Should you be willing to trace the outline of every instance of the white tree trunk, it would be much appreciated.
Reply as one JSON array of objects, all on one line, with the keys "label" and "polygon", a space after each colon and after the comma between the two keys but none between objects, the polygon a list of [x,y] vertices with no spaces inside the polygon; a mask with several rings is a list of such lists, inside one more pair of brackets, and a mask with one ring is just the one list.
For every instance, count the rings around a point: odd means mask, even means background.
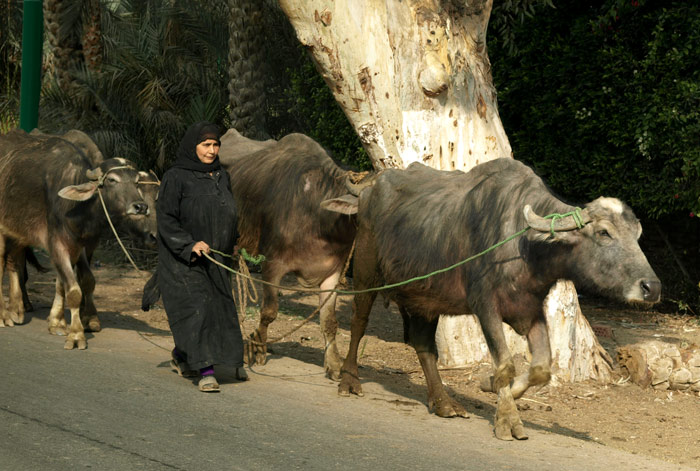
[{"label": "white tree trunk", "polygon": [[[498,114],[496,93],[492,80],[486,46],[486,33],[493,0],[457,1],[419,0],[280,0],[280,5],[296,30],[299,39],[309,50],[319,70],[359,136],[376,169],[393,167],[404,168],[413,162],[420,162],[438,169],[467,171],[477,164],[496,158],[512,156],[511,148]],[[480,329],[468,315],[441,320],[438,335],[442,363],[458,365],[479,361],[478,355],[462,354],[464,345],[480,340],[465,352],[487,352]],[[560,369],[560,377],[570,378],[595,377],[593,372],[569,373],[571,368],[602,363],[594,358],[580,359],[580,342],[592,340],[597,345],[594,334],[580,313],[573,286],[568,282],[567,289],[553,296],[558,314],[575,313],[573,323],[581,326],[572,353],[558,353],[557,362],[569,364],[566,372]],[[552,338],[552,345],[567,344],[573,339],[569,336]],[[587,348],[588,355],[595,355],[596,348]],[[570,326],[565,321],[558,320],[549,322]],[[575,361],[563,361],[573,355]]]},{"label": "white tree trunk", "polygon": [[308,47],[321,73],[356,130],[376,168],[404,167],[413,162],[422,162],[435,168],[467,170],[481,162],[499,157],[511,157],[511,148],[497,112],[496,93],[492,83],[485,37],[492,2],[469,2],[477,6],[441,8],[438,1],[396,0],[280,0],[280,5],[290,19],[302,44]]}]

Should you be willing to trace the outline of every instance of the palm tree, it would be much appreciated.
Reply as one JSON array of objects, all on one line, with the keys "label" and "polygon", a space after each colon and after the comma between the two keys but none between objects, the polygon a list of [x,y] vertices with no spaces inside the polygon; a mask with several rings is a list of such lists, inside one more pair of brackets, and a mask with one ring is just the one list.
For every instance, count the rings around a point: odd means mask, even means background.
[{"label": "palm tree", "polygon": [[0,70],[4,71],[0,85],[0,135],[17,126],[18,122],[18,108],[20,84],[21,33],[22,17],[22,9],[18,1],[5,1],[0,3]]},{"label": "palm tree", "polygon": [[70,89],[73,85],[73,71],[83,63],[80,41],[82,27],[81,14],[83,1],[77,0],[47,0],[44,4],[44,16],[46,37],[49,45],[49,53],[45,61],[46,78],[55,80],[57,85],[64,90]]},{"label": "palm tree", "polygon": [[263,6],[259,0],[229,0],[229,19],[228,63],[230,80],[228,85],[229,97],[229,115],[230,125],[235,128],[246,137],[260,139],[267,138],[265,119],[265,106],[266,102],[264,73],[265,53],[263,34]]},{"label": "palm tree", "polygon": [[[227,36],[227,7],[225,1],[199,0],[195,2],[182,0],[122,0],[118,2],[100,2],[99,33],[103,47],[101,60],[86,60],[86,66],[72,69],[73,86],[68,91],[54,82],[46,83],[43,90],[42,129],[49,131],[60,131],[70,128],[79,128],[91,135],[106,156],[118,155],[130,158],[146,168],[162,168],[174,154],[182,132],[192,122],[203,119],[223,123],[226,98],[227,69],[220,65],[225,59]],[[97,57],[86,53],[85,59]],[[91,63],[98,64],[100,68],[87,65]]]}]

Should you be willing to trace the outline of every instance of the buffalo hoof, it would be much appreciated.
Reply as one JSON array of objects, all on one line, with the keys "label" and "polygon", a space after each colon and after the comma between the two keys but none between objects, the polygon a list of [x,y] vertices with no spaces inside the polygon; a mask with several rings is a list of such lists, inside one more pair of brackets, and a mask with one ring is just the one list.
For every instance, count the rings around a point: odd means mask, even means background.
[{"label": "buffalo hoof", "polygon": [[10,316],[10,320],[15,324],[13,325],[20,325],[24,323],[24,313],[20,312],[9,311]]},{"label": "buffalo hoof", "polygon": [[97,316],[93,316],[86,321],[88,322],[84,322],[85,328],[86,331],[95,332],[100,332],[101,330],[101,324]]},{"label": "buffalo hoof", "polygon": [[65,336],[68,335],[68,330],[66,325],[64,324],[58,324],[56,325],[50,325],[48,330],[51,335]]},{"label": "buffalo hoof", "polygon": [[246,358],[249,365],[255,365],[253,364],[263,365],[266,363],[267,355],[267,348],[266,341],[263,341],[260,332],[257,330],[250,335],[250,340],[247,344]]},{"label": "buffalo hoof", "polygon": [[341,375],[339,370],[335,369],[330,366],[326,365],[325,368],[326,376],[333,381],[338,382],[341,380]]},{"label": "buffalo hoof", "polygon": [[522,422],[517,414],[507,414],[500,416],[498,414],[495,423],[495,430],[494,430],[496,438],[506,441],[510,441],[514,439],[523,440],[528,439],[528,435],[525,432]]},{"label": "buffalo hoof", "polygon": [[354,375],[349,373],[346,371],[342,373],[340,383],[338,387],[338,394],[341,396],[349,396],[353,394],[361,397],[364,396],[361,385],[359,380],[358,375]]},{"label": "buffalo hoof", "polygon": [[341,369],[343,361],[340,357],[336,351],[336,355],[331,355],[327,354],[324,359],[324,366],[327,377],[332,380],[336,382],[341,381]]},{"label": "buffalo hoof", "polygon": [[71,350],[75,347],[80,350],[85,350],[87,347],[87,343],[84,335],[80,334],[70,334],[64,344],[64,349]]},{"label": "buffalo hoof", "polygon": [[14,322],[11,320],[9,316],[0,315],[0,327],[10,327],[14,326]]},{"label": "buffalo hoof", "polygon": [[465,418],[469,418],[469,415],[462,405],[445,394],[444,396],[436,398],[436,399],[429,401],[429,409],[434,412],[437,416],[445,418],[460,417]]}]

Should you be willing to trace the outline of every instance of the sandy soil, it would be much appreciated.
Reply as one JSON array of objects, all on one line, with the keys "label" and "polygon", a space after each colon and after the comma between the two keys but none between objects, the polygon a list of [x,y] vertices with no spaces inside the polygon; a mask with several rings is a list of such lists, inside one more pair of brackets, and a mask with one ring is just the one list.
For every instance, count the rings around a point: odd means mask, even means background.
[{"label": "sandy soil", "polygon": [[[700,398],[697,393],[644,390],[624,379],[617,370],[615,383],[607,385],[588,383],[565,384],[558,387],[548,386],[536,392],[530,391],[517,402],[526,428],[571,436],[642,455],[650,456],[700,469]],[[402,321],[394,306],[387,310],[378,301],[374,307],[366,335],[360,346],[360,371],[363,381],[373,381],[404,397],[406,407],[426,407],[426,387],[417,358],[412,348],[402,343]],[[147,279],[125,264],[106,263],[107,256],[98,252],[94,258],[97,283],[95,300],[103,326],[134,329],[146,336],[169,336],[169,330],[165,314],[160,304],[147,313],[140,310],[142,288]],[[655,339],[679,344],[700,344],[700,324],[697,317],[620,308],[584,300],[582,308],[592,325],[605,326],[606,336],[599,339],[614,359],[617,347],[646,339]],[[480,392],[477,380],[490,371],[490,365],[483,364],[463,369],[443,370],[441,374],[450,394],[463,404],[472,415],[493,418],[496,401],[494,395]],[[319,365],[323,365],[323,342],[316,318],[294,333],[269,347],[273,353]],[[289,294],[281,298],[280,316],[270,327],[271,338],[287,333],[298,325],[315,307],[317,297],[308,295]],[[37,308],[49,307],[53,296],[53,272],[42,274],[30,269],[29,295]],[[347,351],[351,313],[349,296],[340,297],[338,305],[339,332],[338,338],[341,354]],[[242,327],[247,334],[254,330],[259,318],[258,305],[250,303]],[[292,285],[295,281],[288,276],[283,283]]]}]

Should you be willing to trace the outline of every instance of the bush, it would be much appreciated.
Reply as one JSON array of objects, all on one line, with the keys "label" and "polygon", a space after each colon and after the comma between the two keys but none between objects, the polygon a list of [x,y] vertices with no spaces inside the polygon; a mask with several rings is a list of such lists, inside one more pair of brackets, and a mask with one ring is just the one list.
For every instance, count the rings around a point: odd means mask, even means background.
[{"label": "bush", "polygon": [[513,55],[498,34],[490,35],[489,54],[493,64],[494,81],[499,94],[499,110],[516,158],[533,166],[556,192],[580,204],[601,195],[618,197],[627,202],[644,221],[645,235],[641,242],[664,285],[664,297],[700,313],[700,240],[699,219],[694,216],[700,212],[700,47],[700,5],[696,2],[670,2],[635,0],[608,0],[595,3],[563,0],[555,2],[555,9],[541,10],[515,28],[514,39],[518,49]]},{"label": "bush", "polygon": [[533,165],[558,192],[579,200],[587,200],[602,194],[619,197],[635,208],[639,215],[655,219],[672,213],[697,214],[700,210],[700,53],[700,5],[681,2],[645,2],[636,0],[603,2],[595,8],[569,0],[556,3],[556,9],[547,9],[525,20],[516,33],[519,53],[509,56],[495,37],[490,52],[499,99],[499,109],[516,157]]}]

